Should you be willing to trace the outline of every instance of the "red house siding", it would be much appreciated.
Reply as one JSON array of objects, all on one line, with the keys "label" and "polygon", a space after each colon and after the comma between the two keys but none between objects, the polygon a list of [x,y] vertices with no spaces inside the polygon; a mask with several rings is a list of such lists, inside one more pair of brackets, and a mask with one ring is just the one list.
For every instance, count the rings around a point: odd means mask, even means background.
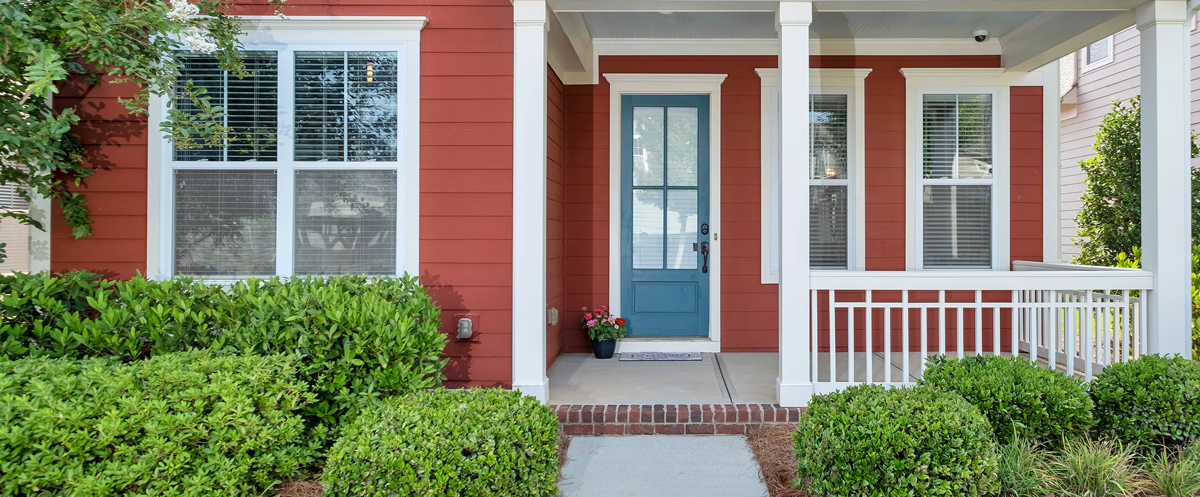
[{"label": "red house siding", "polygon": [[565,104],[564,85],[553,70],[548,68],[547,101],[547,255],[547,307],[560,309],[560,320],[557,324],[549,325],[546,332],[547,348],[547,367],[554,362],[562,351],[562,330],[564,326],[561,320],[564,302],[563,295],[563,214],[563,168],[565,152],[564,142]]},{"label": "red house siding", "polygon": [[[760,81],[753,69],[776,66],[776,57],[673,56],[669,57],[601,57],[600,73],[715,73],[728,75],[722,86],[722,195],[721,204],[722,226],[722,350],[730,352],[777,351],[777,286],[761,284],[760,197]],[[905,80],[899,69],[909,67],[999,67],[998,56],[813,56],[812,67],[873,69],[865,82],[866,186],[866,270],[904,270],[906,261],[905,148]],[[609,86],[603,77],[598,85],[567,86],[567,152],[565,173],[564,278],[566,322],[579,319],[578,307],[604,304],[608,297],[608,117]],[[1038,184],[1013,189],[1013,258],[1040,260],[1041,246],[1041,88],[1013,88],[1013,133],[1037,133],[1037,139],[1021,139],[1023,149],[1013,148],[1013,175]],[[587,343],[582,334],[564,332],[563,351],[587,352]],[[875,343],[882,345],[882,314]]]},{"label": "red house siding", "polygon": [[[443,310],[442,321],[448,333],[457,315],[468,314],[476,318],[477,340],[462,342],[452,340],[446,349],[448,385],[511,385],[512,231],[512,4],[505,0],[452,0],[401,5],[364,0],[304,0],[287,4],[286,14],[293,16],[318,15],[357,16],[425,16],[430,20],[421,33],[421,126],[420,277]],[[130,87],[107,84],[89,88],[79,85],[66,87],[54,104],[74,107],[84,118],[77,131],[89,151],[87,164],[103,169],[80,190],[86,194],[93,213],[95,236],[74,241],[56,209],[52,227],[52,270],[87,269],[126,279],[146,266],[146,142],[155,130],[147,130],[146,121],[126,115],[115,98],[133,94]],[[270,14],[264,6],[242,5],[238,14]]]},{"label": "red house siding", "polygon": [[53,100],[55,109],[72,108],[81,118],[74,130],[87,152],[84,157],[84,164],[98,172],[81,187],[72,189],[85,193],[91,213],[93,236],[75,240],[56,203],[51,210],[51,271],[58,272],[81,269],[98,273],[110,278],[129,278],[146,268],[147,141],[151,132],[144,117],[130,115],[117,98],[131,96],[135,89],[129,85],[112,84],[109,77],[99,86],[90,86],[77,79],[70,84],[63,86]]},{"label": "red house siding", "polygon": [[1011,219],[1011,260],[1043,261],[1043,139],[1043,87],[1012,87],[1010,92],[1011,98],[1011,161],[1010,185]]}]

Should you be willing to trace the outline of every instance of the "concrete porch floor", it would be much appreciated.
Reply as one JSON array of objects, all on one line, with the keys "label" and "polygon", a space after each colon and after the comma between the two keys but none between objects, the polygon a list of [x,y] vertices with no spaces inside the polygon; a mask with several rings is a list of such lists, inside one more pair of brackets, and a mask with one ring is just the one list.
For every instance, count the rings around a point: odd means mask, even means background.
[{"label": "concrete porch floor", "polygon": [[703,353],[701,361],[619,361],[619,353],[611,359],[597,359],[591,354],[561,354],[548,371],[550,386],[549,404],[774,404],[776,400],[775,385],[778,368],[778,355],[774,353]]},{"label": "concrete porch floor", "polygon": [[[619,361],[619,353],[611,359],[596,359],[590,354],[561,354],[548,371],[550,386],[549,404],[776,404],[776,382],[778,374],[778,353],[703,353],[701,361]],[[871,353],[872,376],[876,382],[885,381],[885,372],[890,372],[890,382],[914,382],[919,379],[924,361],[921,352],[909,353],[909,372],[907,380],[902,370],[903,352],[892,353],[890,369],[886,363],[884,352]],[[816,382],[830,382],[829,363],[834,358],[836,382],[848,382],[849,353],[843,352],[834,354],[818,353]],[[868,353],[855,352],[854,381],[865,381]]]}]

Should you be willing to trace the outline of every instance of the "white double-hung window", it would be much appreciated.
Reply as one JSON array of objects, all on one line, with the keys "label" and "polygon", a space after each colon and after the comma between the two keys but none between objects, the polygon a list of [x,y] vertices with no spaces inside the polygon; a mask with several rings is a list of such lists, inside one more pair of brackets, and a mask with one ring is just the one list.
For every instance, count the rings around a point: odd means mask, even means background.
[{"label": "white double-hung window", "polygon": [[[864,148],[864,123],[862,107],[864,82],[871,69],[813,69],[810,76],[813,87],[809,89],[809,154],[807,170],[810,194],[809,217],[810,265],[813,270],[850,270],[863,267],[862,181]],[[762,178],[762,283],[777,283],[781,256],[779,242],[782,227],[779,221],[781,196],[787,193],[780,190],[780,143],[787,138],[780,135],[780,90],[777,69],[756,69],[762,80]]]},{"label": "white double-hung window", "polygon": [[[416,270],[417,66],[416,36],[378,42],[363,33],[391,28],[418,34],[424,19],[402,18],[359,23],[335,19],[268,21],[271,25],[246,43],[244,75],[221,70],[213,56],[197,53],[180,54],[183,69],[173,107],[159,101],[159,119],[167,112],[202,113],[186,95],[195,92],[209,99],[209,106],[222,108],[217,144],[198,137],[165,138],[151,154],[151,169],[161,188],[150,200],[161,208],[150,220],[162,237],[152,240],[149,257],[152,275],[192,274],[214,280],[231,280],[250,276],[359,274],[390,275]],[[322,43],[319,26],[335,32],[335,26],[343,27],[341,39]]]},{"label": "white double-hung window", "polygon": [[995,95],[991,93],[922,93],[921,98],[921,170],[919,181],[922,268],[991,268],[993,264],[993,228],[996,176],[995,169]]}]

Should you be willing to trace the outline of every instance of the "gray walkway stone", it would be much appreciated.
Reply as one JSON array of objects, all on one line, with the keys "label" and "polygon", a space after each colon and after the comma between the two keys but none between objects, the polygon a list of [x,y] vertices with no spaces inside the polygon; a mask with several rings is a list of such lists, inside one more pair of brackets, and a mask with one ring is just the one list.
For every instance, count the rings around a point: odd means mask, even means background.
[{"label": "gray walkway stone", "polygon": [[581,436],[572,438],[559,487],[564,497],[622,496],[643,497],[703,496],[714,497],[763,497],[769,493],[761,480],[759,468],[744,437],[736,436]]}]

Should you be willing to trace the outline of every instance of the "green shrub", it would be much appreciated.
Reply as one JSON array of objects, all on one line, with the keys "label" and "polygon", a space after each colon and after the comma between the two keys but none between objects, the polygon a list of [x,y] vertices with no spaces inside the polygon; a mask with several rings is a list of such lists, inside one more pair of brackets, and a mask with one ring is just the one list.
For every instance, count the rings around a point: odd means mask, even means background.
[{"label": "green shrub", "polygon": [[924,387],[889,389],[876,385],[861,385],[848,388],[843,392],[814,397],[794,436],[796,456],[799,463],[797,484],[817,495],[888,496],[896,495],[979,496],[994,494],[998,489],[998,464],[997,447],[987,421],[976,408],[956,394]]},{"label": "green shrub", "polygon": [[306,415],[326,428],[372,400],[389,395],[430,388],[441,384],[445,335],[439,331],[439,310],[413,276],[401,278],[352,276],[258,280],[249,278],[227,288],[184,277],[160,281],[135,278],[128,281],[106,282],[79,272],[59,278],[19,274],[0,278],[0,359],[30,356],[79,358],[108,356],[135,359],[194,348],[211,348],[246,354],[285,354],[298,357],[299,376],[313,386],[318,401],[304,407]]},{"label": "green shrub", "polygon": [[1051,454],[1046,461],[1045,470],[1049,493],[1057,497],[1128,497],[1136,495],[1141,483],[1132,448],[1117,441],[1106,440],[1100,441],[1085,438],[1064,440],[1062,451]]},{"label": "green shrub", "polygon": [[1085,434],[1093,424],[1092,402],[1081,382],[1064,374],[1039,367],[1025,359],[993,356],[973,356],[961,359],[931,358],[920,383],[938,389],[957,393],[979,409],[987,417],[1000,444],[1005,445],[1016,436],[1056,446],[1063,437]]},{"label": "green shrub", "polygon": [[1089,383],[1089,392],[1095,404],[1094,414],[1097,422],[1095,429],[1098,435],[1114,437],[1128,444],[1135,444],[1147,450],[1160,446],[1178,447],[1200,439],[1200,363],[1176,356],[1169,358],[1153,355],[1145,355],[1135,360],[1109,365]]},{"label": "green shrub", "polygon": [[548,408],[533,399],[512,391],[492,389],[469,390],[435,390],[391,398],[374,408],[365,410],[348,426],[329,452],[322,479],[326,497],[401,495],[473,496],[556,496],[559,463],[556,453],[559,434],[557,419]]},{"label": "green shrub", "polygon": [[204,495],[232,496],[261,495],[285,477],[293,476],[314,462],[316,451],[305,438],[304,422],[297,410],[314,399],[304,382],[297,380],[294,362],[279,356],[224,357],[209,351],[192,351],[124,364],[108,358],[82,360],[34,358],[0,362],[0,495],[103,495],[148,496]]}]

